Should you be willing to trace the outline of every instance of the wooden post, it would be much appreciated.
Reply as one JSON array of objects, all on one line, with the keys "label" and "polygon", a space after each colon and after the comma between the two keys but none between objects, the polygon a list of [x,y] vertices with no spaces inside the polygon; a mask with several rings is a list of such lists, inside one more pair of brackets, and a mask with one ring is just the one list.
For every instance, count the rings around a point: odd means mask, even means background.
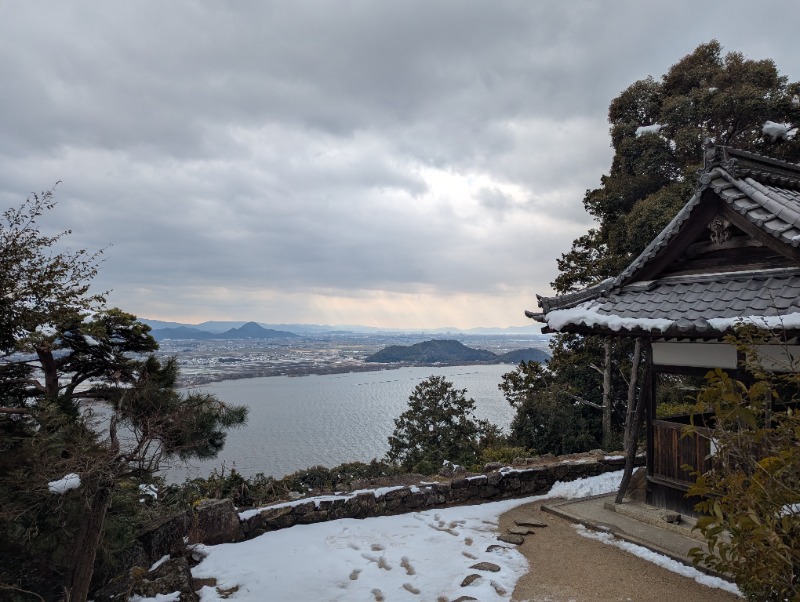
[{"label": "wooden post", "polygon": [[633,423],[633,419],[636,405],[636,390],[638,382],[642,345],[641,337],[635,340],[635,345],[633,354],[631,371],[628,385],[628,390],[626,412],[626,418],[624,428],[623,448],[627,450],[629,445]]},{"label": "wooden post", "polygon": [[646,372],[645,374],[646,382],[643,387],[644,399],[646,402],[646,418],[647,422],[646,431],[646,463],[647,477],[652,476],[654,463],[654,431],[653,422],[656,418],[656,394],[657,374],[654,369],[653,364],[652,346],[650,341],[647,340],[645,350]]},{"label": "wooden post", "polygon": [[[653,388],[652,353],[651,343],[648,339],[643,346],[646,365],[644,382],[640,390],[639,399],[633,415],[628,441],[625,450],[625,465],[622,479],[615,500],[617,504],[622,502],[629,486],[632,475],[640,430],[645,414],[645,409],[651,407]],[[648,415],[648,459],[650,452],[650,420]]]},{"label": "wooden post", "polygon": [[612,351],[611,340],[608,336],[604,342],[604,351],[603,390],[603,408],[602,421],[603,447],[608,450],[611,444],[612,424],[612,405],[611,382],[611,377]]}]

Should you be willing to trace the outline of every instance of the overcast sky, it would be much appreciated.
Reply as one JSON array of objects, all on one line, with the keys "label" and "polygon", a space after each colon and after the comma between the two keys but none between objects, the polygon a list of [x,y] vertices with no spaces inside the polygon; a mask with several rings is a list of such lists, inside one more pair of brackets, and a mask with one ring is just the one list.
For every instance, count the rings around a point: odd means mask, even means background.
[{"label": "overcast sky", "polygon": [[581,204],[585,189],[597,187],[611,160],[607,118],[608,103],[636,79],[660,75],[699,44],[717,38],[725,48],[754,59],[771,58],[791,81],[800,80],[800,2],[592,1],[405,0],[241,2],[107,2],[0,0],[0,204],[7,208],[59,181],[56,211],[43,222],[47,229],[72,229],[71,247],[108,250],[96,288],[113,290],[108,301],[142,317],[189,322],[232,319],[280,323],[303,322],[420,328],[525,325],[524,309],[536,309],[535,293],[550,294],[558,256],[592,225]]}]

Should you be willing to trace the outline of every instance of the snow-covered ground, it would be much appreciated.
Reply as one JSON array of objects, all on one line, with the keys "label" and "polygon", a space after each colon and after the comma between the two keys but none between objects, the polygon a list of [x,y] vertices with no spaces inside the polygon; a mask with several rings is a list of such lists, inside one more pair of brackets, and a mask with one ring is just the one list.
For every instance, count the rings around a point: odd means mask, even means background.
[{"label": "snow-covered ground", "polygon": [[[528,571],[527,561],[514,547],[497,541],[499,516],[513,507],[550,497],[577,498],[615,491],[621,477],[621,471],[567,483],[557,483],[547,495],[469,506],[464,506],[361,520],[345,519],[275,531],[242,543],[199,547],[198,551],[207,556],[192,571],[195,578],[217,578],[217,587],[205,586],[201,592],[202,602],[226,599],[244,601],[283,600],[334,600],[338,601],[389,600],[452,600],[466,593],[482,601],[508,600],[517,580]],[[710,585],[703,574],[667,559],[661,565]],[[470,568],[480,562],[491,562],[501,569],[496,572]],[[480,573],[480,578],[466,588],[462,587],[464,577]],[[224,599],[216,589],[223,591],[237,589]]]}]

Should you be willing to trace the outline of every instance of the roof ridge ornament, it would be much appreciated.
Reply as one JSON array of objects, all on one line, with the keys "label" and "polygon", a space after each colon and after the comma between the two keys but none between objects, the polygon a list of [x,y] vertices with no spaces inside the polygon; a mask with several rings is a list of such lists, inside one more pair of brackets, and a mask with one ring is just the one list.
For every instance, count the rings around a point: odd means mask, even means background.
[{"label": "roof ridge ornament", "polygon": [[731,234],[730,227],[732,223],[720,215],[717,215],[708,223],[707,228],[711,231],[710,240],[718,245],[722,245],[730,239]]},{"label": "roof ridge ornament", "polygon": [[707,186],[710,182],[712,178],[710,173],[714,168],[719,167],[723,169],[735,177],[737,177],[737,166],[738,160],[728,154],[729,147],[722,145],[718,145],[709,137],[705,137],[703,144],[703,168],[698,172],[699,178],[697,183],[701,186]]}]

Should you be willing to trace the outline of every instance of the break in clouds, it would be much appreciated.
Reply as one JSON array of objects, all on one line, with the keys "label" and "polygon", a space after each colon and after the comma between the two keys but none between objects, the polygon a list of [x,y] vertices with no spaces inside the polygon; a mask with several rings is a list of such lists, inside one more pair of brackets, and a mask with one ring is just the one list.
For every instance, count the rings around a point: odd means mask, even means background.
[{"label": "break in clouds", "polygon": [[726,11],[687,2],[664,5],[636,2],[441,2],[77,3],[0,1],[0,198],[6,208],[58,181],[59,208],[42,222],[47,229],[72,229],[71,247],[108,248],[97,287],[114,289],[110,301],[144,317],[179,320],[240,318],[272,322],[351,322],[414,327],[526,324],[522,310],[535,306],[534,293],[548,294],[557,257],[592,224],[580,204],[585,190],[597,186],[611,159],[606,118],[608,103],[635,79],[661,75],[677,60],[711,38],[752,58],[772,58],[790,80],[800,79],[794,29],[800,10],[794,2],[728,4]]}]

